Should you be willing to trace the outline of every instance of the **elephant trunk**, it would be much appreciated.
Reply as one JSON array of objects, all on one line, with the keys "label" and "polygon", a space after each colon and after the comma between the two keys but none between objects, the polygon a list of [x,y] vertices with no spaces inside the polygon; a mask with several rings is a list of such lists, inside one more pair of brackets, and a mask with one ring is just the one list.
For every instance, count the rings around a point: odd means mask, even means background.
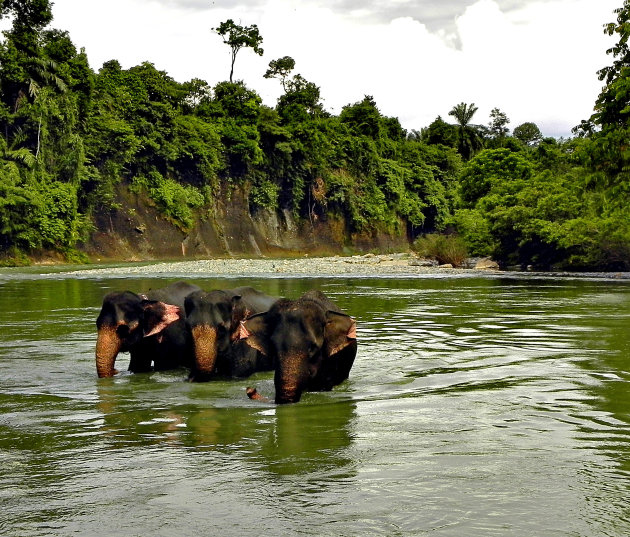
[{"label": "elephant trunk", "polygon": [[195,362],[195,373],[199,374],[201,378],[206,377],[212,374],[216,368],[218,351],[217,328],[209,325],[198,325],[191,329],[194,348]]},{"label": "elephant trunk", "polygon": [[122,345],[122,341],[116,331],[115,327],[105,326],[98,329],[98,334],[96,346],[96,364],[98,377],[111,377],[117,372],[114,368],[115,361]]},{"label": "elephant trunk", "polygon": [[308,372],[306,368],[306,356],[292,356],[287,359],[279,359],[274,378],[275,392],[275,403],[280,404],[295,403],[299,402],[303,390],[308,381]]}]

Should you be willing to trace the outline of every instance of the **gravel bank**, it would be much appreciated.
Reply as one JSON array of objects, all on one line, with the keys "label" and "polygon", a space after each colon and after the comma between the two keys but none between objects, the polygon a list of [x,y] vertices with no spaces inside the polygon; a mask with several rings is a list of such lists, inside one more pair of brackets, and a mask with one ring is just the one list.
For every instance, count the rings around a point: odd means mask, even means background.
[{"label": "gravel bank", "polygon": [[420,259],[410,254],[374,255],[374,254],[349,257],[307,257],[291,259],[215,259],[175,262],[165,262],[146,265],[133,265],[73,271],[69,274],[97,276],[99,273],[129,275],[148,273],[159,274],[256,275],[274,275],[281,274],[305,276],[364,275],[437,274],[444,272],[453,273],[471,273],[470,269],[449,267],[450,265],[441,267],[429,260]]},{"label": "gravel bank", "polygon": [[145,274],[149,276],[172,275],[183,278],[193,275],[208,277],[221,276],[238,276],[242,275],[267,277],[284,275],[300,277],[361,276],[403,276],[432,275],[439,276],[494,275],[499,274],[505,277],[552,278],[603,279],[630,280],[630,272],[606,273],[536,272],[506,272],[498,270],[495,264],[489,260],[470,259],[465,263],[466,268],[454,268],[449,265],[438,266],[434,261],[415,257],[413,254],[400,254],[382,255],[366,254],[366,255],[347,257],[308,257],[289,259],[213,259],[177,262],[163,262],[77,270],[63,273],[80,277],[117,276],[135,276]]}]

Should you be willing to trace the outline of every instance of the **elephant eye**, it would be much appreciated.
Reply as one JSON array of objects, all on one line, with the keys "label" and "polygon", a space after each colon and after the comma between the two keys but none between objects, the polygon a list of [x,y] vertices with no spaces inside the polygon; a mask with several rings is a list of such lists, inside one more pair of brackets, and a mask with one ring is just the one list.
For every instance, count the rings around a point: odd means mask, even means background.
[{"label": "elephant eye", "polygon": [[319,348],[317,344],[311,341],[308,345],[308,351],[309,357],[311,360],[318,357],[317,356]]}]

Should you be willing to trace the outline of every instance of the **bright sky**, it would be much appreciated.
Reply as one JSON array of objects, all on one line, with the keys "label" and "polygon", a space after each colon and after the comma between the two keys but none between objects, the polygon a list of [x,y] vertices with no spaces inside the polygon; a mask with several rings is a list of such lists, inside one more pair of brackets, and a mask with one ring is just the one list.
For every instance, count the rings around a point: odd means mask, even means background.
[{"label": "bright sky", "polygon": [[614,10],[624,3],[620,0],[389,0],[214,0],[54,0],[52,26],[69,32],[76,46],[85,48],[92,67],[97,71],[106,60],[117,59],[125,69],[147,60],[180,82],[200,77],[212,85],[229,78],[229,49],[211,29],[230,17],[242,25],[258,24],[263,40],[264,55],[260,57],[247,48],[237,54],[234,79],[241,79],[262,96],[265,103],[273,107],[281,91],[280,82],[262,78],[271,60],[287,55],[296,59],[296,72],[320,87],[325,108],[337,115],[343,106],[360,101],[364,95],[372,95],[383,115],[398,117],[406,129],[422,129],[440,115],[449,122],[448,111],[459,102],[475,103],[479,109],[472,122],[488,125],[491,108],[498,107],[511,119],[510,129],[526,121],[534,121],[546,136],[570,136],[571,128],[590,116],[601,85],[595,72],[612,62],[605,52],[615,41],[603,33],[603,24],[615,20]]}]

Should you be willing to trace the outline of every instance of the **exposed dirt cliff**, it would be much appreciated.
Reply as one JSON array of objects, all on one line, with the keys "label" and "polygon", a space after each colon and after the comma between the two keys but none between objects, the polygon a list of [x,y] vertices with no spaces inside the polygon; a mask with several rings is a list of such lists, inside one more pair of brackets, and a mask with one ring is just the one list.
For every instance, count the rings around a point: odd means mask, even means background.
[{"label": "exposed dirt cliff", "polygon": [[207,257],[231,257],[290,256],[304,254],[327,254],[356,252],[405,250],[409,247],[405,234],[395,236],[384,233],[349,234],[343,219],[335,217],[318,218],[298,222],[289,211],[258,211],[251,215],[247,198],[243,191],[234,190],[228,199],[217,200],[214,213],[200,215],[193,229],[188,233],[182,232],[177,226],[166,220],[145,196],[131,193],[123,185],[117,189],[116,209],[95,215],[95,229],[90,238],[81,248],[92,260],[121,260],[132,261],[166,259],[191,259]]}]

